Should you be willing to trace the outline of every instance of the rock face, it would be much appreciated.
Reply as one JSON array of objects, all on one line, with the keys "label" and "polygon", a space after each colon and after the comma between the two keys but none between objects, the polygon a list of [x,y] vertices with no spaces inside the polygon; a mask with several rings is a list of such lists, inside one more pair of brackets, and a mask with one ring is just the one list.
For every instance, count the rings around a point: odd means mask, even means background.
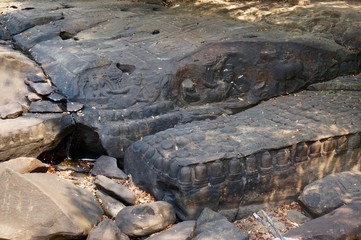
[{"label": "rock face", "polygon": [[171,202],[176,208],[178,216],[183,219],[196,218],[205,206],[217,211],[226,210],[241,214],[245,205],[280,200],[297,196],[305,185],[330,173],[360,168],[361,133],[360,100],[361,92],[355,91],[330,93],[305,91],[294,95],[276,98],[233,116],[220,118],[210,121],[195,122],[170,129],[145,138],[131,145],[125,155],[125,169],[137,184],[153,194],[157,199]]},{"label": "rock face", "polygon": [[91,193],[79,188],[72,184],[53,175],[42,173],[33,173],[21,175],[9,169],[7,169],[0,174],[0,188],[2,189],[0,197],[2,203],[0,207],[0,239],[47,239],[51,238],[62,239],[67,239],[87,235],[92,227],[99,221],[103,213],[100,207],[91,194]]},{"label": "rock face", "polygon": [[309,212],[317,216],[323,215],[329,213],[337,208],[355,201],[361,201],[361,172],[344,172],[333,175],[329,175],[323,179],[316,181],[306,186],[298,199],[305,205]]},{"label": "rock face", "polygon": [[[118,1],[113,0],[105,4],[95,1],[76,1],[67,9],[59,2],[49,2],[43,3],[25,2],[32,7],[25,12],[19,9],[5,13],[0,17],[0,23],[6,30],[2,37],[12,36],[18,47],[30,54],[43,68],[59,91],[65,94],[67,98],[85,104],[84,112],[75,116],[78,123],[91,127],[98,135],[108,155],[122,159],[125,150],[131,143],[147,135],[158,132],[182,123],[216,117],[226,113],[235,113],[271,97],[296,91],[312,83],[331,79],[341,75],[358,73],[360,64],[360,57],[357,52],[321,35],[316,37],[304,31],[299,33],[272,32],[272,26],[266,26],[270,31],[259,31],[259,25],[243,22],[240,27],[235,27],[234,19],[206,16],[164,8],[160,5]],[[32,111],[48,112],[49,108],[39,108],[40,103],[33,103]],[[340,32],[340,43],[348,42],[347,38],[354,39],[351,29],[346,38]]]},{"label": "rock face", "polygon": [[127,207],[121,210],[116,217],[115,221],[118,227],[126,234],[131,237],[145,236],[162,230],[169,225],[174,223],[176,219],[176,216],[174,211],[172,205],[166,202],[159,201],[157,202]]},{"label": "rock face", "polygon": [[0,161],[4,161],[10,159],[24,156],[29,157],[37,157],[42,153],[53,148],[66,136],[72,132],[74,125],[73,121],[70,115],[53,114],[37,116],[32,114],[28,114],[20,118],[1,120],[0,137]]}]

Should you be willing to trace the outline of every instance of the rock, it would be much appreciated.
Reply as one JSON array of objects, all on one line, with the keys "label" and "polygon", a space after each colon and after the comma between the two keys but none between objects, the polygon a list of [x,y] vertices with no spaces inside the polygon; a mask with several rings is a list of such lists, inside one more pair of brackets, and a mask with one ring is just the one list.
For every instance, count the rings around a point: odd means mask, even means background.
[{"label": "rock", "polygon": [[200,215],[197,220],[194,240],[227,240],[232,239],[247,240],[249,239],[248,235],[231,223],[222,215],[209,209],[210,208],[205,208]]},{"label": "rock", "polygon": [[299,198],[299,199],[305,206],[309,212],[317,216],[323,215],[330,212],[335,209],[345,204],[351,203],[356,200],[361,200],[361,172],[357,171],[353,172],[343,172],[328,176],[320,180],[314,182],[306,186],[303,191]]},{"label": "rock", "polygon": [[130,190],[126,187],[123,186],[104,176],[100,175],[99,175],[95,177],[95,182],[94,182],[97,187],[97,188],[102,190],[109,195],[119,200],[131,205],[135,204],[136,198],[135,193]]},{"label": "rock", "polygon": [[46,83],[39,82],[35,82],[35,83],[30,81],[29,84],[29,85],[38,95],[42,95],[42,96],[51,94],[54,90],[52,86],[49,84],[45,82]]},{"label": "rock", "polygon": [[34,113],[61,113],[64,111],[60,105],[58,104],[60,103],[55,103],[50,101],[42,100],[44,101],[40,101],[32,102],[30,103],[29,112]]},{"label": "rock", "polygon": [[89,234],[87,238],[87,240],[129,240],[129,237],[120,231],[120,230],[112,220],[108,219],[106,219],[98,224],[97,227],[92,230]]},{"label": "rock", "polygon": [[[150,193],[158,200],[168,201],[174,205],[180,219],[195,219],[205,207],[218,211],[227,210],[229,216],[244,212],[243,208],[251,205],[288,199],[296,199],[307,184],[329,174],[358,168],[361,149],[361,114],[359,100],[361,96],[361,91],[342,91],[334,93],[310,91],[304,91],[296,94],[280,97],[263,102],[252,108],[231,116],[185,124],[148,136],[132,144],[126,151],[124,162],[124,170],[138,186]],[[343,106],[342,118],[339,106]]]},{"label": "rock", "polygon": [[172,239],[183,240],[189,240],[193,239],[196,222],[194,221],[184,221],[174,225],[170,228],[161,232],[162,233],[157,233],[148,238],[145,239],[147,240],[168,240]]},{"label": "rock", "polygon": [[29,73],[43,75],[42,69],[35,63],[20,52],[12,49],[13,46],[10,44],[5,45],[0,45],[0,97],[0,106],[15,103],[25,106],[27,105],[25,97],[30,91],[24,82],[24,80]]},{"label": "rock", "polygon": [[63,101],[63,102],[67,100],[66,96],[60,93],[56,92],[53,92],[46,96],[47,98],[48,99],[55,102],[59,102]]},{"label": "rock", "polygon": [[126,234],[131,237],[137,237],[149,235],[164,229],[169,225],[174,223],[176,219],[176,216],[172,206],[169,203],[161,201],[152,203],[126,207],[120,211],[116,217],[115,221],[120,230]]},{"label": "rock", "polygon": [[18,117],[22,115],[23,113],[23,109],[21,105],[17,103],[11,103],[13,104],[9,104],[1,106],[0,107],[0,115],[1,119],[13,119]]},{"label": "rock", "polygon": [[0,176],[2,171],[3,171],[7,168],[9,168],[14,171],[20,173],[42,172],[47,172],[48,168],[48,166],[39,160],[35,158],[29,157],[21,157],[13,159],[4,162],[0,162]]},{"label": "rock", "polygon": [[[30,84],[30,82],[33,83],[46,83],[46,79],[43,77],[33,73],[30,73],[26,75],[27,82],[25,83]],[[36,86],[35,84],[34,86]]]},{"label": "rock", "polygon": [[24,239],[77,238],[87,235],[93,226],[101,219],[103,212],[91,193],[53,175],[45,173],[36,173],[20,174],[8,169],[7,169],[0,174],[0,187],[2,190],[0,196],[1,205],[0,206],[0,239]]},{"label": "rock", "polygon": [[298,211],[292,209],[288,209],[290,210],[287,210],[286,215],[287,219],[299,225],[301,225],[311,220],[311,218],[306,216]]},{"label": "rock", "polygon": [[31,92],[26,95],[27,99],[31,102],[34,102],[42,100],[42,97],[35,93]]},{"label": "rock", "polygon": [[311,84],[307,89],[315,91],[333,91],[340,90],[357,91],[361,91],[361,74],[354,76],[341,76],[329,81],[319,83]]},{"label": "rock", "polygon": [[107,156],[103,155],[97,159],[91,172],[92,175],[101,175],[112,178],[125,179],[129,177],[122,171],[122,170],[118,168],[117,163],[117,159]]},{"label": "rock", "polygon": [[102,202],[103,209],[106,215],[107,215],[112,218],[115,218],[119,211],[123,209],[125,206],[123,203],[116,199],[99,190],[97,190],[96,193],[97,198]]},{"label": "rock", "polygon": [[321,239],[330,240],[357,239],[361,238],[361,201],[356,201],[341,207],[323,216],[310,221],[299,227],[291,230],[285,234],[285,237],[290,238],[301,240]]},{"label": "rock", "polygon": [[58,145],[63,138],[72,132],[74,125],[72,118],[68,115],[52,114],[43,115],[39,116],[30,114],[25,114],[27,115],[14,119],[1,120],[0,135],[0,161],[4,161],[10,159],[24,156],[29,157],[37,157],[42,153],[51,149]]},{"label": "rock", "polygon": [[[305,27],[303,23],[310,18],[303,16],[301,20],[287,19],[279,22],[292,22],[298,32],[292,27],[289,34],[281,30],[288,28],[278,23],[268,24],[278,17],[285,17],[283,13],[267,18],[267,30],[259,31],[263,24],[244,21],[242,27],[235,28],[234,19],[224,18],[220,21],[212,15],[204,16],[185,11],[177,11],[152,4],[109,1],[106,6],[97,1],[87,2],[77,1],[73,3],[79,11],[75,12],[73,8],[64,8],[56,2],[48,2],[31,11],[11,11],[1,16],[1,22],[21,49],[28,52],[42,67],[53,83],[71,101],[77,101],[85,105],[85,113],[75,117],[77,122],[95,129],[108,155],[118,158],[123,158],[125,149],[133,142],[143,137],[186,122],[213,118],[226,113],[235,113],[252,106],[265,99],[299,90],[312,83],[332,79],[340,75],[353,74],[358,73],[360,62],[358,52],[334,41],[335,32],[339,32],[342,44],[351,40],[358,41],[357,27],[350,26],[348,19],[358,19],[358,13],[350,17],[340,14],[343,19],[335,18],[326,12],[312,19],[325,18],[334,26],[325,33],[314,29],[318,23]],[[168,24],[157,24],[160,18]],[[145,0],[153,4],[159,0]],[[314,32],[321,32],[316,38]],[[129,26],[128,22],[132,22],[135,26]]]},{"label": "rock", "polygon": [[84,106],[84,105],[78,102],[68,102],[66,106],[67,111],[72,112],[76,112],[81,110]]}]

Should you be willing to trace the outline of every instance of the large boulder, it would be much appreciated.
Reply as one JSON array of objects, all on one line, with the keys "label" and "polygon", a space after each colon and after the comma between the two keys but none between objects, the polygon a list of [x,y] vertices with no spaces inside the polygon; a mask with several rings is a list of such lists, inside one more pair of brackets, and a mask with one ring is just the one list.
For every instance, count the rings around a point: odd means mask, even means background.
[{"label": "large boulder", "polygon": [[307,185],[303,190],[302,194],[299,196],[299,200],[303,203],[309,212],[317,216],[323,215],[329,213],[337,208],[355,201],[361,201],[361,171],[355,171],[353,172],[344,172],[331,175]]},{"label": "large boulder", "polygon": [[308,222],[301,226],[297,228],[293,229],[286,233],[285,237],[292,239],[303,240],[310,240],[314,239],[327,240],[334,240],[357,239],[361,239],[361,201],[357,201],[341,207],[323,216]]},{"label": "large boulder", "polygon": [[0,187],[2,190],[0,194],[0,200],[2,204],[0,206],[0,239],[48,239],[52,238],[61,239],[66,239],[84,236],[88,234],[92,227],[101,219],[103,212],[91,193],[53,175],[45,173],[30,173],[22,175],[9,169],[7,169],[0,174]]},{"label": "large boulder", "polygon": [[44,152],[53,149],[60,143],[62,139],[73,131],[74,127],[74,123],[70,115],[55,114],[37,115],[27,114],[27,115],[14,119],[1,120],[0,136],[0,153],[1,151],[0,161],[3,161],[19,157],[37,157]]}]

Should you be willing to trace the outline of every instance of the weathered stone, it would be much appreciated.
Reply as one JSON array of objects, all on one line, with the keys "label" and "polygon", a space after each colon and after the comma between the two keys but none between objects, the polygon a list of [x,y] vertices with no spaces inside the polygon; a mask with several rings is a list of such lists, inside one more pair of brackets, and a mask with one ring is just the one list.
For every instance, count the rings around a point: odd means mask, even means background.
[{"label": "weathered stone", "polygon": [[2,171],[3,171],[7,168],[9,168],[16,172],[21,173],[42,172],[47,172],[48,168],[48,166],[39,160],[35,158],[29,157],[20,157],[18,158],[12,159],[4,162],[0,162],[0,175]]},{"label": "weathered stone", "polygon": [[17,51],[13,50],[11,45],[0,45],[0,106],[16,102],[21,104],[25,106],[26,102],[25,95],[30,92],[24,81],[28,73],[43,75],[41,68],[36,64],[21,53]]},{"label": "weathered stone", "polygon": [[[29,74],[28,73],[26,77],[27,81],[24,83],[30,84],[30,82],[35,83],[45,83],[47,82],[45,78],[36,74],[30,73]],[[35,84],[34,86],[36,86]]]},{"label": "weathered stone", "polygon": [[125,206],[123,203],[118,200],[99,190],[97,190],[96,193],[97,198],[102,202],[103,209],[105,213],[106,214],[110,217],[114,219],[119,212],[119,211],[123,209]]},{"label": "weathered stone", "polygon": [[116,217],[115,221],[120,230],[129,236],[132,237],[146,236],[164,229],[169,225],[174,223],[176,219],[176,216],[172,206],[169,203],[161,201],[152,203],[126,207],[120,211]]},{"label": "weathered stone", "polygon": [[94,224],[95,224],[101,219],[103,212],[93,197],[91,193],[53,175],[44,173],[31,173],[22,175],[9,169],[7,169],[0,174],[0,187],[2,190],[0,196],[1,201],[0,210],[0,239],[43,239],[56,238],[60,239],[80,237],[88,234]]},{"label": "weathered stone", "polygon": [[87,238],[87,240],[129,240],[129,237],[120,231],[120,230],[117,226],[112,220],[108,219],[106,219],[98,224],[93,230],[91,230]]},{"label": "weathered stone", "polygon": [[308,87],[309,90],[313,90],[320,91],[320,90],[325,91],[329,90],[333,91],[340,90],[357,91],[361,91],[361,74],[354,76],[341,76],[329,81],[318,83],[313,84],[309,86]]},{"label": "weathered stone", "polygon": [[331,173],[360,168],[361,143],[360,136],[361,129],[360,106],[361,91],[341,91],[336,93],[305,91],[297,94],[272,99],[236,115],[208,121],[197,122],[178,126],[145,138],[141,141],[136,142],[127,150],[125,158],[125,172],[132,175],[133,181],[158,199],[171,202],[175,207],[178,216],[183,219],[194,219],[205,206],[218,211],[231,209],[236,215],[243,212],[242,208],[250,205],[293,198],[297,198],[304,186]]},{"label": "weathered stone", "polygon": [[323,216],[310,221],[299,227],[291,230],[285,234],[285,237],[303,240],[320,239],[331,240],[357,239],[361,238],[361,201],[357,201],[341,207]]},{"label": "weathered stone", "polygon": [[101,175],[97,175],[95,179],[95,184],[98,188],[102,190],[111,196],[119,200],[131,205],[135,204],[136,198],[135,193],[130,190],[126,187],[121,185],[106,177]]},{"label": "weathered stone", "polygon": [[42,97],[37,94],[33,92],[31,92],[26,95],[27,99],[31,102],[39,101],[43,99]]},{"label": "weathered stone", "polygon": [[184,221],[174,225],[170,228],[160,233],[157,233],[148,238],[145,239],[147,240],[169,240],[173,239],[182,240],[189,240],[193,239],[195,229],[196,221]]},{"label": "weathered stone", "polygon": [[311,218],[306,216],[300,212],[292,209],[288,209],[290,210],[287,210],[286,215],[287,219],[299,225],[301,225],[311,220]]},{"label": "weathered stone", "polygon": [[58,104],[60,103],[56,103],[49,101],[44,100],[42,101],[31,102],[29,109],[29,112],[34,113],[60,113],[64,112],[63,108]]},{"label": "weathered stone", "polygon": [[299,198],[299,199],[306,207],[309,212],[317,216],[323,215],[330,212],[335,209],[345,204],[350,203],[354,201],[361,201],[361,172],[357,171],[353,172],[343,172],[328,176],[323,179],[314,182],[306,186],[303,191]]},{"label": "weathered stone", "polygon": [[104,155],[97,159],[91,172],[92,175],[101,175],[112,178],[125,179],[129,177],[122,171],[122,170],[118,168],[117,163],[117,159],[107,156]]},{"label": "weathered stone", "polygon": [[66,96],[65,96],[62,94],[57,92],[53,92],[45,97],[48,97],[46,98],[52,101],[59,102],[63,101],[63,102],[67,100]]},{"label": "weathered stone", "polygon": [[[264,16],[267,21],[266,26],[260,23],[242,22],[241,27],[235,27],[235,20],[222,17],[222,21],[212,16],[200,16],[191,12],[175,11],[157,5],[113,0],[105,5],[96,1],[89,2],[75,1],[77,12],[72,8],[64,8],[57,2],[49,2],[29,11],[14,10],[1,16],[0,21],[11,35],[18,46],[29,53],[39,63],[57,88],[67,96],[69,100],[84,103],[87,109],[86,113],[75,116],[77,121],[94,129],[98,134],[108,154],[117,158],[124,158],[124,151],[131,143],[147,135],[161,131],[180,123],[217,117],[221,115],[238,112],[268,98],[298,90],[312,83],[331,79],[340,75],[354,74],[359,71],[360,59],[358,53],[349,47],[348,39],[357,42],[357,27],[350,26],[348,17],[341,12],[342,19],[337,19],[332,31],[328,29],[325,34],[314,36],[318,32],[311,27],[309,31],[302,28],[303,20],[293,22],[299,32],[288,33],[277,31],[288,27]],[[319,18],[332,18],[329,13],[312,18],[315,22]],[[334,42],[335,35],[343,44]],[[284,14],[278,13],[277,18],[284,18]],[[289,22],[294,19],[287,19],[279,22]],[[355,14],[350,19],[358,19]]]},{"label": "weathered stone", "polygon": [[76,102],[68,102],[66,106],[67,111],[72,112],[76,112],[81,110],[84,106],[83,104]]},{"label": "weathered stone", "polygon": [[225,240],[232,239],[247,240],[249,239],[248,235],[231,223],[222,215],[209,209],[210,208],[205,208],[200,215],[197,220],[196,225],[195,235],[194,240]]},{"label": "weathered stone", "polygon": [[51,114],[38,116],[30,114],[25,114],[27,115],[14,119],[1,120],[0,137],[0,161],[3,161],[23,156],[28,157],[37,157],[42,153],[53,148],[66,136],[73,130],[74,124],[72,119],[69,115]]},{"label": "weathered stone", "polygon": [[9,104],[1,106],[0,107],[0,115],[1,119],[13,119],[18,117],[22,115],[23,113],[23,109],[21,105],[17,103],[11,103],[13,104]]},{"label": "weathered stone", "polygon": [[40,95],[48,95],[54,91],[53,87],[49,84],[48,83],[36,82],[35,83],[30,81],[29,84],[29,85],[35,92],[36,93]]}]

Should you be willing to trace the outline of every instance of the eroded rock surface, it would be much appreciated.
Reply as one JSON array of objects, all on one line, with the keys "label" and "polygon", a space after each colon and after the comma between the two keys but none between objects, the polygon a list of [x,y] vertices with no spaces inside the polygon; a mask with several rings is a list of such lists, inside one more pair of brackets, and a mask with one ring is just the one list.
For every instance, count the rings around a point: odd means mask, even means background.
[{"label": "eroded rock surface", "polygon": [[0,238],[5,239],[43,239],[56,238],[61,239],[79,237],[87,235],[92,227],[102,218],[103,211],[93,197],[91,193],[53,175],[44,173],[31,173],[22,175],[9,169],[7,169],[0,174],[0,186],[2,190],[0,196],[1,201],[0,212]]},{"label": "eroded rock surface", "polygon": [[357,171],[358,172],[344,172],[328,176],[323,179],[314,182],[306,186],[303,190],[301,195],[300,195],[299,199],[306,207],[309,212],[317,216],[320,216],[328,213],[346,204],[349,204],[355,201],[361,201],[361,172]]},{"label": "eroded rock surface", "polygon": [[4,161],[10,159],[24,156],[29,157],[37,157],[42,153],[53,148],[66,136],[72,132],[74,125],[73,119],[69,115],[55,114],[44,115],[38,116],[29,114],[20,118],[1,120],[0,135],[0,161]]},{"label": "eroded rock surface", "polygon": [[[101,3],[96,1],[75,1],[71,4],[59,2],[24,2],[19,9],[6,9],[0,19],[7,32],[4,37],[10,35],[21,49],[28,52],[38,62],[60,92],[64,93],[69,100],[85,103],[83,113],[76,116],[76,122],[89,126],[98,133],[102,144],[109,155],[119,158],[124,156],[125,149],[133,142],[147,135],[161,131],[182,123],[238,112],[268,98],[296,91],[312,83],[329,80],[340,75],[359,73],[360,59],[356,46],[349,48],[349,41],[354,38],[352,27],[347,30],[351,35],[343,34],[342,26],[346,23],[347,16],[340,12],[334,32],[329,33],[341,37],[338,43],[322,31],[310,31],[305,29],[288,34],[289,28],[273,23],[273,19],[268,21],[254,23],[223,16],[212,16],[200,15],[180,9],[168,9],[156,3],[151,4],[109,0]],[[49,111],[36,108],[39,113]],[[285,14],[279,14],[279,18],[286,18]],[[33,106],[46,104],[33,102]]]},{"label": "eroded rock surface", "polygon": [[162,230],[169,225],[175,223],[176,217],[173,206],[166,202],[159,201],[152,203],[126,207],[120,211],[116,217],[115,221],[120,230],[129,236],[132,237],[146,236]]},{"label": "eroded rock surface", "polygon": [[361,145],[360,126],[360,100],[361,92],[355,91],[330,93],[322,92],[305,91],[297,94],[275,98],[243,112],[229,117],[223,117],[209,121],[194,122],[176,127],[147,137],[131,145],[125,156],[125,169],[137,184],[153,194],[156,198],[168,201],[175,205],[178,216],[184,219],[196,217],[205,206],[219,211],[233,209],[234,213],[242,214],[242,207],[252,204],[280,200],[295,197],[308,183],[321,178],[330,173],[360,168],[360,149]]}]

